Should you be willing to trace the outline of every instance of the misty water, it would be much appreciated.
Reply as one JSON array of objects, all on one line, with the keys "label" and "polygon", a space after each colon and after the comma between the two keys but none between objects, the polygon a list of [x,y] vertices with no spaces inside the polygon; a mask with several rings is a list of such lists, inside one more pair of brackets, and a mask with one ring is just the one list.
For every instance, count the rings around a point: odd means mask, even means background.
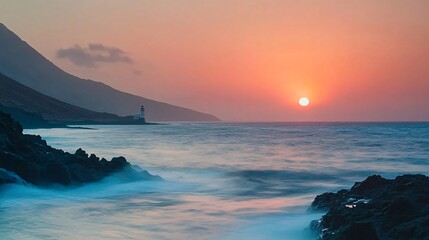
[{"label": "misty water", "polygon": [[429,173],[429,123],[344,124],[312,123],[242,123],[200,123],[195,124],[175,124],[140,126],[88,126],[96,129],[48,129],[26,130],[26,133],[41,135],[51,146],[72,152],[79,148],[106,158],[123,155],[131,162],[152,173],[162,177],[165,181],[147,181],[125,182],[118,178],[111,177],[99,182],[76,188],[55,187],[50,189],[27,186],[10,185],[0,188],[0,239],[307,239],[305,229],[312,220],[320,218],[321,214],[307,213],[307,209],[317,194],[351,187],[354,182],[365,179],[368,175],[375,174],[391,177],[405,173]]}]

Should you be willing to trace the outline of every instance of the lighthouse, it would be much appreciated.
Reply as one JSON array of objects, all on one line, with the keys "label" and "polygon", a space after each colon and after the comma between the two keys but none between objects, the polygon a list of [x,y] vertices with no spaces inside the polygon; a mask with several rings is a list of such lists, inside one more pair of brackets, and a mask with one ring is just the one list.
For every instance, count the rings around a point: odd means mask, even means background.
[{"label": "lighthouse", "polygon": [[140,114],[139,119],[144,122],[145,122],[145,109],[143,105],[142,105],[140,109]]},{"label": "lighthouse", "polygon": [[143,105],[142,105],[140,109],[140,113],[135,115],[133,115],[133,119],[140,122],[141,124],[141,122],[146,123],[145,118],[145,109]]}]

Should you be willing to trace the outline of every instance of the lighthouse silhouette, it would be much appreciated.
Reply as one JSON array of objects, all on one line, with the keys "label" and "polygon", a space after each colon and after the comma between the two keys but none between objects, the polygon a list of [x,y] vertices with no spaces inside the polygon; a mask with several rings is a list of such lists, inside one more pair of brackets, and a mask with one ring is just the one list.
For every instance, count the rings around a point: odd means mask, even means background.
[{"label": "lighthouse silhouette", "polygon": [[145,109],[143,105],[142,105],[140,109],[140,114],[139,119],[144,122],[146,122],[145,119]]}]

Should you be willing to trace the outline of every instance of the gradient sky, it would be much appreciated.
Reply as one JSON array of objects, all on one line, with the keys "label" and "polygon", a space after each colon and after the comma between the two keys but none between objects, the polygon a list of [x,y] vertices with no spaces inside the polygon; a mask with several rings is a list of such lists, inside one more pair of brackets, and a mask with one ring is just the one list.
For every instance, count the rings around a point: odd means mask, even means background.
[{"label": "gradient sky", "polygon": [[[0,21],[53,62],[68,72],[81,77],[103,82],[119,89],[146,97],[187,107],[213,114],[227,121],[382,121],[429,120],[429,0],[402,1],[396,0],[321,1],[253,0],[162,0],[80,1],[50,0],[30,1],[0,0]],[[73,48],[90,55],[89,44],[99,44],[108,49],[117,48],[123,51],[122,62],[114,56],[82,66],[74,63],[66,57],[58,57],[58,51]],[[298,105],[298,99],[302,96],[308,97],[312,103],[304,109]]]}]

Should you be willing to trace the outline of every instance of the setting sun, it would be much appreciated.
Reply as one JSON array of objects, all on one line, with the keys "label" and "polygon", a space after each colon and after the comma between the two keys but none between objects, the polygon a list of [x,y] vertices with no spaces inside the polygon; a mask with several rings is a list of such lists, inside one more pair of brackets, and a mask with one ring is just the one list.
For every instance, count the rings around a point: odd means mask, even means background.
[{"label": "setting sun", "polygon": [[308,98],[304,97],[303,97],[299,99],[299,105],[304,106],[302,107],[308,106],[310,102]]}]

